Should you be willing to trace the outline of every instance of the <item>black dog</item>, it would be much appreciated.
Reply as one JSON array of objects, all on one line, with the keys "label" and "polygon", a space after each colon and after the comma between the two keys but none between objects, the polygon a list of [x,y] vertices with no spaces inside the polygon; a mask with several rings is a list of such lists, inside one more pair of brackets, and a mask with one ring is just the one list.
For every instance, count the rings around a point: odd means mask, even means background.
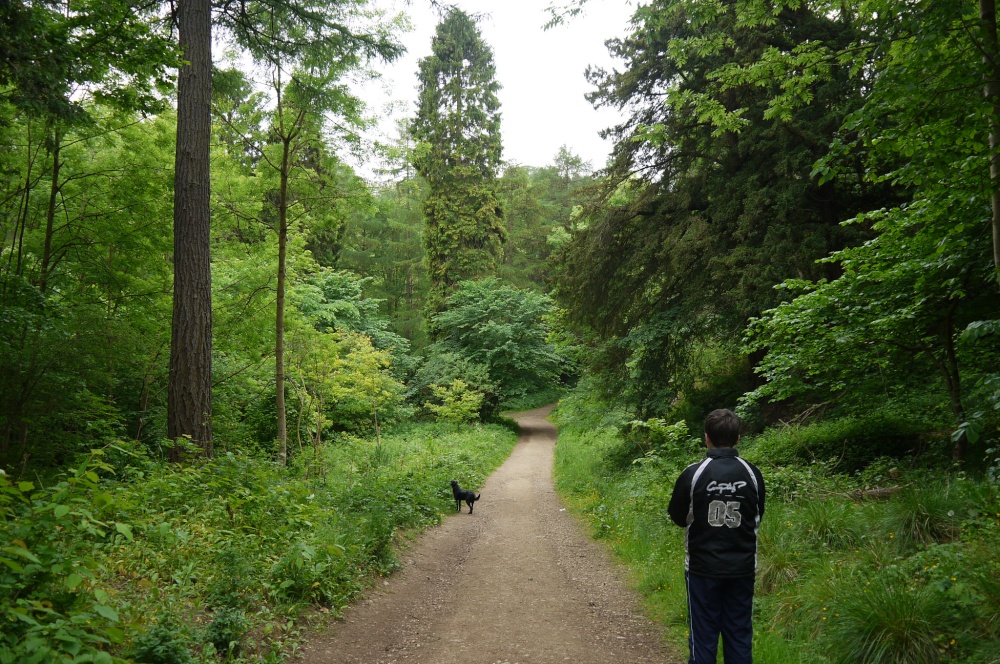
[{"label": "black dog", "polygon": [[456,502],[456,507],[457,511],[461,511],[461,504],[463,500],[469,507],[470,515],[473,511],[474,502],[480,498],[481,494],[478,495],[471,491],[461,489],[461,488],[456,480],[451,480],[451,484],[454,498]]}]

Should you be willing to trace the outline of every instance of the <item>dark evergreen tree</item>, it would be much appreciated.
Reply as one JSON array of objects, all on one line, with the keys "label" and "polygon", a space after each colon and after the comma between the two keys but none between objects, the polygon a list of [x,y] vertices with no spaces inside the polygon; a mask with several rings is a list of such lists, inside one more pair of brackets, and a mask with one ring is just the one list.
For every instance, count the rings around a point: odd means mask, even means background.
[{"label": "dark evergreen tree", "polygon": [[[617,140],[602,206],[586,220],[566,254],[558,290],[581,327],[594,331],[605,352],[597,354],[610,394],[625,395],[638,413],[650,415],[667,411],[679,393],[701,381],[692,372],[694,341],[726,344],[735,357],[746,321],[779,302],[783,294],[772,287],[788,277],[820,278],[836,276],[836,267],[815,260],[864,237],[865,228],[840,226],[840,222],[862,210],[894,202],[888,186],[863,183],[859,174],[822,182],[811,175],[815,162],[824,154],[846,115],[861,106],[861,88],[848,69],[838,69],[809,89],[808,101],[792,115],[775,114],[769,103],[781,90],[779,80],[723,85],[715,72],[749,66],[771,51],[788,52],[811,40],[842,46],[856,37],[852,25],[801,5],[776,12],[775,19],[748,26],[735,6],[721,5],[701,14],[681,0],[658,0],[636,11],[633,33],[610,43],[611,52],[627,63],[621,71],[590,71],[590,79],[598,86],[591,98],[597,105],[631,109],[629,119],[606,133]],[[735,399],[751,376],[745,363],[727,382],[735,393],[715,396]],[[713,119],[736,112],[737,127],[719,127]],[[694,103],[707,96],[714,105]]]},{"label": "dark evergreen tree", "polygon": [[502,209],[497,194],[497,174],[501,159],[500,114],[492,50],[483,40],[472,17],[458,9],[451,9],[439,25],[432,41],[432,54],[420,61],[419,74],[420,85],[418,112],[410,131],[418,144],[413,158],[418,173],[428,182],[429,193],[424,203],[425,229],[424,240],[431,291],[428,307],[431,312],[440,311],[448,294],[459,281],[495,275],[501,262],[505,237]]}]

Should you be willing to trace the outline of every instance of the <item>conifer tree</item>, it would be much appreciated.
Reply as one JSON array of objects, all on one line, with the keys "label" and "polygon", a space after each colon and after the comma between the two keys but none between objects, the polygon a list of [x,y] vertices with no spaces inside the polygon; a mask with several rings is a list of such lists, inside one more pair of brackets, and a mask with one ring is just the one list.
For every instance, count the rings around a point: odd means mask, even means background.
[{"label": "conifer tree", "polygon": [[419,67],[419,108],[410,132],[418,143],[414,157],[415,170],[428,182],[429,192],[424,204],[426,261],[431,284],[428,310],[433,313],[441,310],[452,287],[460,281],[494,275],[500,265],[505,237],[502,208],[497,195],[497,173],[501,159],[500,116],[492,49],[483,41],[474,19],[460,10],[452,8],[439,25],[432,41],[432,54],[421,60]]}]

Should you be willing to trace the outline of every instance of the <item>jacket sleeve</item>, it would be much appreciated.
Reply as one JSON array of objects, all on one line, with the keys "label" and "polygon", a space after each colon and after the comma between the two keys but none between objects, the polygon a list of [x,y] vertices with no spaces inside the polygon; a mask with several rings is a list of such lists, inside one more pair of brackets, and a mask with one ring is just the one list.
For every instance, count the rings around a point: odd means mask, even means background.
[{"label": "jacket sleeve", "polygon": [[764,480],[762,475],[758,468],[754,465],[753,471],[756,475],[758,483],[759,509],[758,514],[759,518],[763,517],[765,510],[765,504],[766,490]]},{"label": "jacket sleeve", "polygon": [[687,518],[690,507],[691,481],[692,474],[686,469],[678,478],[676,481],[668,508],[668,512],[673,522],[680,527],[687,527]]}]

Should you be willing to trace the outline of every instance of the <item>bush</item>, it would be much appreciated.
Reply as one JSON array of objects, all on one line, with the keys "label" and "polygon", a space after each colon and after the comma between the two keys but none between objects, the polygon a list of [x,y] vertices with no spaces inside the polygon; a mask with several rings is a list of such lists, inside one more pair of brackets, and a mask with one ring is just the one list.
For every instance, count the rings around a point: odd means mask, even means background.
[{"label": "bush", "polygon": [[249,622],[242,610],[226,607],[221,609],[216,613],[212,622],[206,630],[206,640],[213,645],[217,653],[235,657],[241,653],[243,638],[249,628]]},{"label": "bush", "polygon": [[178,625],[169,619],[163,619],[158,623],[154,625],[147,631],[138,635],[134,642],[129,655],[137,664],[186,664],[193,663],[188,646],[187,640],[181,635]]},{"label": "bush", "polygon": [[[451,353],[487,369],[489,379],[498,386],[499,402],[525,396],[555,384],[565,363],[553,344],[548,341],[549,320],[554,304],[547,296],[505,285],[495,278],[480,281],[462,281],[447,299],[446,310],[433,316],[433,324],[439,340],[428,349],[431,354]],[[474,389],[485,392],[480,386],[462,376],[456,376],[471,384]]]},{"label": "bush", "polygon": [[880,456],[897,458],[917,454],[926,450],[927,444],[921,436],[926,430],[924,424],[908,416],[885,413],[876,413],[866,417],[846,417],[802,425],[789,425],[768,430],[741,443],[744,456],[754,462],[781,465],[813,461],[833,461],[840,472],[859,471]]},{"label": "bush", "polygon": [[448,385],[441,386],[435,385],[430,386],[435,398],[439,403],[428,402],[423,405],[432,412],[440,422],[449,422],[454,424],[457,430],[461,424],[474,421],[479,417],[480,410],[484,400],[484,395],[469,387],[465,382],[459,379],[455,379]]},{"label": "bush", "polygon": [[112,542],[132,537],[129,524],[104,522],[94,514],[111,500],[111,496],[102,490],[98,474],[111,468],[100,460],[102,452],[98,450],[49,488],[37,489],[29,482],[12,483],[0,469],[0,541],[6,545],[0,550],[0,621],[4,626],[0,636],[0,663],[34,664],[79,656],[110,664],[111,658],[106,651],[113,643],[120,643],[124,637],[117,610],[113,608],[106,587],[96,576],[100,567],[94,551]]},{"label": "bush", "polygon": [[700,440],[690,435],[687,424],[682,420],[670,425],[661,418],[652,418],[648,420],[633,420],[626,425],[621,436],[621,444],[608,450],[607,461],[614,467],[625,467],[628,463],[655,464],[660,465],[664,473],[678,472],[690,463],[695,461],[704,450],[704,446]]},{"label": "bush", "polygon": [[499,385],[490,378],[489,371],[485,365],[474,362],[454,352],[433,352],[418,370],[408,387],[407,398],[413,403],[421,406],[434,397],[433,386],[448,385],[459,379],[472,390],[483,395],[483,401],[479,415],[484,421],[495,415],[499,411],[500,390]]}]

